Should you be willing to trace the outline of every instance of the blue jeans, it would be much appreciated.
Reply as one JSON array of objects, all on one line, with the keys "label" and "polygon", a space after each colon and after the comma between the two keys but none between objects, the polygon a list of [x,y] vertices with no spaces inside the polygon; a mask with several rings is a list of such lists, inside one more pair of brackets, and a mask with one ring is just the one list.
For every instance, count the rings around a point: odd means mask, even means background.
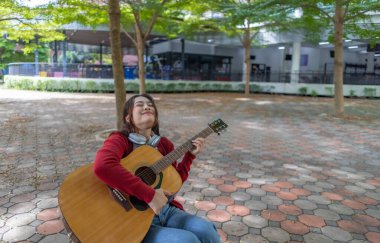
[{"label": "blue jeans", "polygon": [[221,241],[214,224],[202,218],[185,212],[168,204],[161,209],[160,215],[156,215],[148,232],[143,241],[143,243],[183,243],[220,243]]}]

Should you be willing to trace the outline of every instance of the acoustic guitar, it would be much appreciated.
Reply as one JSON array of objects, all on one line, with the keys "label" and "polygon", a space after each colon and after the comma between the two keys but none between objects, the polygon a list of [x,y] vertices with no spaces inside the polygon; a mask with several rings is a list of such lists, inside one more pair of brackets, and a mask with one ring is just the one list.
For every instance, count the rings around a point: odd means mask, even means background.
[{"label": "acoustic guitar", "polygon": [[[144,202],[132,196],[127,195],[115,189],[109,187],[95,176],[93,172],[93,163],[80,167],[68,175],[60,187],[58,198],[63,221],[72,241],[76,242],[91,243],[127,242],[136,243],[141,242],[149,229],[154,216],[153,210]],[[205,129],[165,156],[162,156],[158,150],[150,146],[146,145],[141,146],[136,149],[120,162],[124,167],[147,184],[156,189],[161,188],[174,194],[178,192],[182,185],[182,181],[178,173],[172,165],[173,161],[177,160],[193,147],[191,141],[198,137],[206,137],[215,132],[219,134],[228,127],[221,119],[217,119],[209,124]]]}]

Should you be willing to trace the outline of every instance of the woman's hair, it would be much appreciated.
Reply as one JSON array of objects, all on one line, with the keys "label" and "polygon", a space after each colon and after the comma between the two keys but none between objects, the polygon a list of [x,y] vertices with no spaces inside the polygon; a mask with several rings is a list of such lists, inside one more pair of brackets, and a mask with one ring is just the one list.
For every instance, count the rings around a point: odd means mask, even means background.
[{"label": "woman's hair", "polygon": [[[123,120],[124,126],[122,130],[120,131],[129,136],[129,133],[133,133],[137,132],[137,128],[134,123],[133,120],[133,111],[135,100],[138,97],[144,97],[148,99],[152,104],[155,111],[155,122],[152,128],[152,130],[156,135],[160,135],[159,130],[158,115],[158,111],[153,98],[149,95],[145,93],[142,94],[134,95],[127,100],[124,105],[123,116]],[[129,114],[129,122],[126,121],[125,117],[128,116]]]}]

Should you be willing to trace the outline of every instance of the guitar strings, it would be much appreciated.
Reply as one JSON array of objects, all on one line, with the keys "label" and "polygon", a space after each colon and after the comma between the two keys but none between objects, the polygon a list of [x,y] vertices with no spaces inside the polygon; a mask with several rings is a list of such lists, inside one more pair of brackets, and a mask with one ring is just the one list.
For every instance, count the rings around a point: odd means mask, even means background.
[{"label": "guitar strings", "polygon": [[148,181],[153,183],[155,178],[151,178],[151,174],[149,170],[150,169],[154,172],[154,176],[158,174],[168,166],[178,159],[187,151],[192,148],[192,140],[193,140],[199,137],[203,137],[204,138],[212,134],[213,130],[209,127],[208,127],[190,139],[188,140],[182,145],[168,154],[164,157],[160,159],[151,166],[137,173],[136,174],[137,177],[141,178],[145,183],[148,179],[150,180]]}]

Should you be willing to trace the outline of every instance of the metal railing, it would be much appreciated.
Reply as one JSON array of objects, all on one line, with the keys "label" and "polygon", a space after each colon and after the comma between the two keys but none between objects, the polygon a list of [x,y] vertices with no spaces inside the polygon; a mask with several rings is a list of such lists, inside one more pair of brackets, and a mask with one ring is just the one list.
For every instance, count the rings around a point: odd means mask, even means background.
[{"label": "metal railing", "polygon": [[[82,78],[113,79],[112,65],[82,64],[56,64],[40,63],[37,65],[34,63],[10,63],[6,74],[22,76],[57,77]],[[206,72],[191,70],[154,70],[146,69],[146,76],[148,79],[169,80],[182,80],[203,81],[207,80],[226,81],[243,81],[243,72],[233,72],[229,74],[209,70]],[[251,82],[263,82],[288,83],[293,82],[315,84],[333,84],[333,72],[305,72],[297,73],[264,71],[251,74]],[[361,85],[380,85],[380,70],[376,68],[375,73],[344,73],[344,84]],[[138,77],[138,69],[134,66],[124,66],[124,73],[125,79],[134,79]]]}]

